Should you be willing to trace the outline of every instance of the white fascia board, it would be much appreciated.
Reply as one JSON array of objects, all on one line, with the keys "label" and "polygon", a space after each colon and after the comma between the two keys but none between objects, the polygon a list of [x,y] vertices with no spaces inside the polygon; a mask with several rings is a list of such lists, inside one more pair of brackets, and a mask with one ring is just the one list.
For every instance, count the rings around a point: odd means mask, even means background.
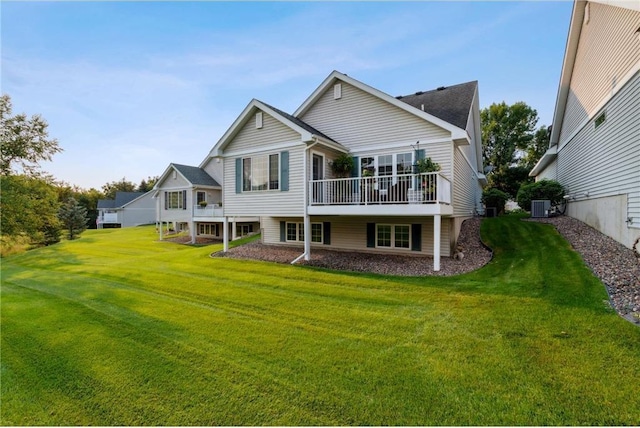
[{"label": "white fascia board", "polygon": [[333,71],[310,96],[303,103],[293,114],[295,117],[299,117],[305,113],[319,98],[329,85],[333,84],[335,80],[340,80],[381,99],[403,110],[427,121],[439,127],[451,132],[453,140],[460,139],[469,140],[466,131],[457,127],[454,125],[425,112],[424,112],[385,93],[337,71]]},{"label": "white fascia board", "polygon": [[576,58],[579,40],[584,18],[585,7],[587,2],[583,0],[575,0],[572,13],[570,27],[568,33],[566,46],[555,108],[550,139],[550,146],[554,146],[558,144],[570,88],[571,79]]},{"label": "white fascia board", "polygon": [[530,171],[529,176],[534,177],[538,175],[544,168],[550,164],[552,160],[556,158],[557,154],[557,146],[551,146],[539,160],[532,170]]}]

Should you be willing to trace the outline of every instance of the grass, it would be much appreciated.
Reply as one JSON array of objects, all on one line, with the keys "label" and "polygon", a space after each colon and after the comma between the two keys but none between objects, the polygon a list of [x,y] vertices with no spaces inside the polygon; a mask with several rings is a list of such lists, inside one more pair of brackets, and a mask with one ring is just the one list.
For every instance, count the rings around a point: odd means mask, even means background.
[{"label": "grass", "polygon": [[606,304],[607,295],[602,285],[551,226],[506,217],[483,221],[482,236],[495,251],[494,260],[481,270],[462,276],[446,278],[406,278],[334,272],[313,268],[207,257],[219,246],[193,247],[157,241],[152,227],[86,231],[80,239],[2,259],[1,425],[640,425],[640,329],[617,316]]}]

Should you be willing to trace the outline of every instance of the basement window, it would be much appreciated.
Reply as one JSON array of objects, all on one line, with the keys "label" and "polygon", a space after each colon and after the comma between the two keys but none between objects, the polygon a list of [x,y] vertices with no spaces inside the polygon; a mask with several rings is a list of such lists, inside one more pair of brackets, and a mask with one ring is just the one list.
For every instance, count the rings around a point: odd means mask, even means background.
[{"label": "basement window", "polygon": [[604,111],[598,116],[597,116],[594,123],[595,123],[595,127],[596,129],[606,121],[606,112]]}]

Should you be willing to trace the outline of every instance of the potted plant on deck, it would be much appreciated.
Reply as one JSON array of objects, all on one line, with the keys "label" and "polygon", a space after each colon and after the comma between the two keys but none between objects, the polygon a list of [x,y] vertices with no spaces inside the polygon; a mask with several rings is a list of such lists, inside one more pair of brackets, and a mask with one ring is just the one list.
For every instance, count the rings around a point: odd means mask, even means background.
[{"label": "potted plant on deck", "polygon": [[[420,186],[419,188],[422,192],[424,197],[423,200],[436,202],[437,198],[437,175],[421,175],[419,181]],[[416,174],[424,174],[441,171],[441,166],[429,157],[418,160],[415,165]]]}]

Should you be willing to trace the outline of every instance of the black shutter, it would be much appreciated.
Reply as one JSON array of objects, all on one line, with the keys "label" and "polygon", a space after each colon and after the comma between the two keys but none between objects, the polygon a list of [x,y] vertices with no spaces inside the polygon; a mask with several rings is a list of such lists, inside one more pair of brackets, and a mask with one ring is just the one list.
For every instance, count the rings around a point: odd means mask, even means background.
[{"label": "black shutter", "polygon": [[185,189],[184,191],[183,189],[182,194],[183,210],[186,210],[187,208],[187,193]]},{"label": "black shutter", "polygon": [[375,223],[367,223],[367,247],[371,248],[375,248],[376,237],[375,234]]},{"label": "black shutter", "polygon": [[412,224],[411,227],[411,238],[412,242],[411,249],[413,251],[421,251],[421,224]]},{"label": "black shutter", "polygon": [[353,166],[351,172],[351,177],[359,177],[359,158],[357,157],[352,157],[353,161]]},{"label": "black shutter", "polygon": [[284,151],[280,153],[281,177],[281,181],[280,185],[281,191],[289,191],[289,151]]},{"label": "black shutter", "polygon": [[235,190],[236,194],[242,193],[242,179],[243,175],[242,166],[242,159],[240,158],[236,158],[235,161]]},{"label": "black shutter", "polygon": [[326,245],[330,245],[331,243],[331,223],[329,222],[323,222],[323,244]]},{"label": "black shutter", "polygon": [[168,193],[166,190],[164,193],[164,209],[167,210],[168,208]]},{"label": "black shutter", "polygon": [[286,222],[284,221],[280,221],[280,242],[286,242]]}]

